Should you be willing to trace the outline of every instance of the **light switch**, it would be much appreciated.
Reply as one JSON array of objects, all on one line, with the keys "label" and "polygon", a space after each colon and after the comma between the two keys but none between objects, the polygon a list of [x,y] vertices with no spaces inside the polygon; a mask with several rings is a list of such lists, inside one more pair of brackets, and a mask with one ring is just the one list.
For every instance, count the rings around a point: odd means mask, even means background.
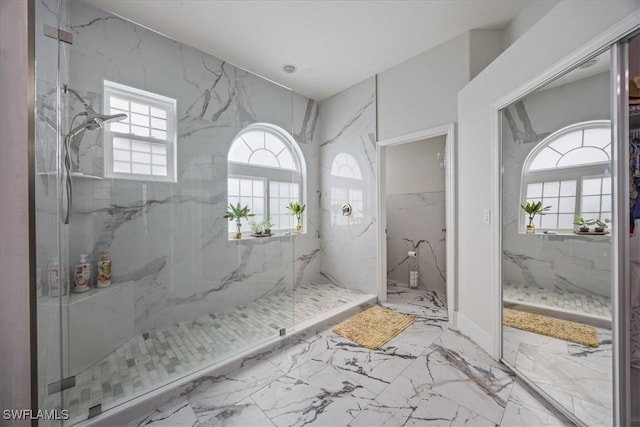
[{"label": "light switch", "polygon": [[485,208],[483,211],[482,219],[484,224],[490,224],[491,222],[491,213],[490,209]]}]

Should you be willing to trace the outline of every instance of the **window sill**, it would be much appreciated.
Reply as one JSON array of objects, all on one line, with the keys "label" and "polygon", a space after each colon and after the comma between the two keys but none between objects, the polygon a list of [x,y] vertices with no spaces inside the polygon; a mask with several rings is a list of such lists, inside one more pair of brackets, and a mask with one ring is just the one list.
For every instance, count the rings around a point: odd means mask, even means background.
[{"label": "window sill", "polygon": [[295,232],[290,232],[276,233],[269,236],[255,237],[248,233],[244,233],[240,239],[236,239],[234,235],[229,235],[228,241],[257,241],[266,242],[274,240],[272,239],[282,240],[285,238],[290,238],[299,235],[306,235],[306,232]]},{"label": "window sill", "polygon": [[611,237],[611,233],[603,234],[577,234],[573,232],[558,232],[548,233],[543,231],[529,232],[519,231],[518,234],[523,235],[543,237],[557,237],[564,240],[564,239],[569,238],[582,239],[586,238],[590,240],[602,240],[607,239]]}]

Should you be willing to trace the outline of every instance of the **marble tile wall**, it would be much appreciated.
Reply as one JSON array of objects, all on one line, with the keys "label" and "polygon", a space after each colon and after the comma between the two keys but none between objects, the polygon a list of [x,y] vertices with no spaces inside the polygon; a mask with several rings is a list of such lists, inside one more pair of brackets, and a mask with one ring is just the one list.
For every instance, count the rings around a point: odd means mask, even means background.
[{"label": "marble tile wall", "polygon": [[610,118],[609,103],[609,73],[604,73],[581,80],[535,93],[507,108],[503,117],[502,139],[503,187],[503,256],[502,273],[504,282],[555,289],[584,292],[610,297],[610,238],[604,237],[527,235],[518,232],[518,217],[522,212],[520,207],[521,177],[523,164],[530,151],[549,134],[571,124],[584,121]]},{"label": "marble tile wall", "polygon": [[[377,246],[377,222],[375,106],[376,99],[374,78],[370,78],[320,103],[320,112],[322,123],[320,135],[321,177],[321,225],[320,230],[322,255],[321,272],[330,281],[339,283],[348,288],[366,293],[376,293]],[[350,216],[342,216],[341,205],[349,202],[354,210]]]},{"label": "marble tile wall", "polygon": [[446,289],[446,243],[444,230],[445,226],[445,192],[425,192],[423,193],[397,194],[387,196],[387,277],[393,280],[408,283],[409,279],[408,269],[409,265],[408,250],[417,252],[419,278],[418,282],[419,286],[445,293]]},{"label": "marble tile wall", "polygon": [[[135,281],[135,333],[187,320],[206,312],[218,311],[257,299],[264,295],[317,279],[320,269],[319,228],[319,146],[317,142],[319,111],[317,103],[220,60],[81,2],[74,2],[71,7],[70,28],[75,38],[71,48],[69,85],[101,110],[104,79],[177,99],[178,131],[177,154],[177,183],[108,179],[99,180],[81,179],[74,180],[74,203],[69,230],[69,256],[71,265],[76,263],[80,253],[87,253],[94,264],[101,250],[110,249],[114,282]],[[227,151],[235,135],[244,127],[255,122],[266,122],[279,126],[292,134],[299,144],[307,164],[307,226],[305,234],[260,240],[229,241],[227,236],[226,207]],[[79,151],[81,173],[103,176],[102,131],[85,132]],[[81,109],[80,102],[66,96],[63,100],[70,117]]]}]

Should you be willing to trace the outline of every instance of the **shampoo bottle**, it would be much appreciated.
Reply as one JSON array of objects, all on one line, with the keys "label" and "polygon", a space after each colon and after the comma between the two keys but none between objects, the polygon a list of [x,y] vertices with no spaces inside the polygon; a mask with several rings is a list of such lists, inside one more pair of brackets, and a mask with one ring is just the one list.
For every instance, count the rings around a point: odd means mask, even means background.
[{"label": "shampoo bottle", "polygon": [[111,260],[109,260],[109,251],[101,251],[101,260],[97,264],[97,273],[96,288],[102,288],[107,287],[111,285]]},{"label": "shampoo bottle", "polygon": [[86,260],[87,255],[82,253],[80,262],[75,266],[74,273],[74,282],[73,291],[77,293],[85,292],[90,289],[91,269],[90,264]]}]

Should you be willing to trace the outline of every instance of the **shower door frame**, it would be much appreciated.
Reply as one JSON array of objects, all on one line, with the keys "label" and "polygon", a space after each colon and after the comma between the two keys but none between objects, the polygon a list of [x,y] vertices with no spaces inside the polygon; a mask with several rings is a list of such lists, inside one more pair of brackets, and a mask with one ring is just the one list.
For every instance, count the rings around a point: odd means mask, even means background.
[{"label": "shower door frame", "polygon": [[[614,221],[619,224],[625,224],[628,216],[628,152],[622,144],[628,132],[628,117],[623,113],[628,110],[626,95],[628,91],[627,60],[625,40],[640,29],[640,10],[637,10],[552,66],[536,77],[510,93],[493,104],[491,110],[492,137],[494,149],[492,156],[494,165],[492,186],[497,196],[493,200],[494,222],[493,245],[497,250],[493,264],[495,308],[493,312],[493,349],[497,357],[502,360],[503,349],[502,318],[502,181],[501,111],[509,105],[571,70],[587,59],[607,50],[611,50],[611,89],[612,130],[616,143],[613,148],[613,202],[616,209]],[[617,227],[612,236],[612,299],[613,311],[612,322],[613,352],[612,357],[613,405],[612,409],[613,425],[631,425],[630,408],[629,322],[629,311],[627,307],[629,268],[626,255],[628,251],[628,233],[626,227]],[[565,414],[564,408],[558,408],[540,388],[524,379],[531,386],[551,404]]]}]

